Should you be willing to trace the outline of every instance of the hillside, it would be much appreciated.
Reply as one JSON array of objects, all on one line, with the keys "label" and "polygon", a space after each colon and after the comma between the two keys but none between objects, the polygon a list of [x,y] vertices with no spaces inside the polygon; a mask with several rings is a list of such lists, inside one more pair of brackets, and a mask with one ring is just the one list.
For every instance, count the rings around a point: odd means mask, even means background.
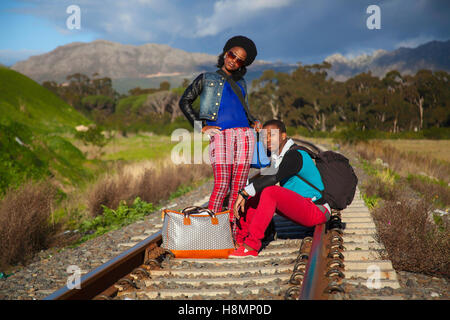
[{"label": "hillside", "polygon": [[6,188],[18,186],[29,178],[37,180],[51,176],[60,187],[77,184],[90,176],[89,170],[85,168],[86,160],[82,152],[65,139],[63,135],[75,132],[75,126],[82,124],[90,124],[89,120],[84,117],[58,97],[32,80],[14,70],[0,67],[0,194],[4,192]]},{"label": "hillside", "polygon": [[81,124],[87,124],[91,122],[57,96],[34,81],[20,73],[10,69],[0,67],[0,98],[1,120],[7,119],[17,121],[38,131],[58,133],[73,131],[75,126]]}]

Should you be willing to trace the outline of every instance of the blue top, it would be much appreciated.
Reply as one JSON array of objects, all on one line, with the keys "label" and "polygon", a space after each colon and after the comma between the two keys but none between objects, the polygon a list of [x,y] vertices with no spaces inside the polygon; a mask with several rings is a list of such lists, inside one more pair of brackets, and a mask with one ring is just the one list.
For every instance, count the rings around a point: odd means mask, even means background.
[{"label": "blue top", "polygon": [[[247,116],[244,108],[241,103],[239,99],[232,89],[229,83],[225,81],[224,86],[222,93],[222,97],[217,117],[217,121],[213,121],[207,120],[205,125],[212,126],[219,126],[223,130],[231,128],[244,127],[249,127]],[[245,98],[245,91],[239,83],[237,83],[242,92],[242,93]]]}]

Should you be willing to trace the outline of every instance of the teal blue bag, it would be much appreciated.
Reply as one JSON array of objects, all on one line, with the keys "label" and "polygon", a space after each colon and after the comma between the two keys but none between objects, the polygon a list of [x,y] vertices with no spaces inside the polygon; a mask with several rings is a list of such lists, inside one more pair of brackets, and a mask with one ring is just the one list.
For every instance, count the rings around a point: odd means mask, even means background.
[{"label": "teal blue bag", "polygon": [[260,135],[258,131],[254,134],[256,135],[255,140],[255,144],[253,156],[251,164],[251,167],[254,168],[260,169],[266,167],[270,165],[270,160],[268,156],[267,157],[267,152],[265,147],[263,141],[260,140]]}]

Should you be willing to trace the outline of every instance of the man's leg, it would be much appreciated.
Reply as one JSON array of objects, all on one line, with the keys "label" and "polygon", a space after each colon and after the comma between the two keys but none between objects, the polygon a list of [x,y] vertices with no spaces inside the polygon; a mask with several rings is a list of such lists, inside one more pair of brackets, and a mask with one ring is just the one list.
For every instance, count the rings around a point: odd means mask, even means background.
[{"label": "man's leg", "polygon": [[264,237],[264,234],[275,212],[301,225],[310,227],[318,224],[325,223],[327,219],[325,214],[309,199],[305,198],[293,191],[279,186],[270,186],[263,190],[256,210],[253,214],[251,224],[248,226],[249,234],[245,240],[245,244],[254,249],[259,250],[261,246],[261,241]]},{"label": "man's leg", "polygon": [[260,192],[253,197],[249,198],[245,205],[245,211],[240,213],[240,217],[237,223],[236,242],[242,244],[249,233],[249,229],[253,216],[256,211],[260,196]]}]

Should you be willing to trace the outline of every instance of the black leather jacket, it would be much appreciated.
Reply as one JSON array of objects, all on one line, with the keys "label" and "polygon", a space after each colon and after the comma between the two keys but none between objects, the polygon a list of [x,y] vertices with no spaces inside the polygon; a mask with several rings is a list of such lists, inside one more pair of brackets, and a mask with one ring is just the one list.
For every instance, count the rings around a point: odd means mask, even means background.
[{"label": "black leather jacket", "polygon": [[[186,89],[179,102],[179,107],[192,126],[194,126],[194,121],[203,121],[203,126],[205,123],[204,119],[212,121],[217,120],[217,116],[220,105],[222,89],[224,84],[227,80],[222,73],[212,72],[208,72],[199,75]],[[248,98],[246,93],[245,98],[245,104],[244,108],[250,125],[252,125],[256,120],[250,113],[248,110]],[[198,96],[200,96],[201,102],[200,113],[196,112],[192,107],[193,103]],[[246,92],[246,86],[245,81],[242,79],[238,81]]]}]

